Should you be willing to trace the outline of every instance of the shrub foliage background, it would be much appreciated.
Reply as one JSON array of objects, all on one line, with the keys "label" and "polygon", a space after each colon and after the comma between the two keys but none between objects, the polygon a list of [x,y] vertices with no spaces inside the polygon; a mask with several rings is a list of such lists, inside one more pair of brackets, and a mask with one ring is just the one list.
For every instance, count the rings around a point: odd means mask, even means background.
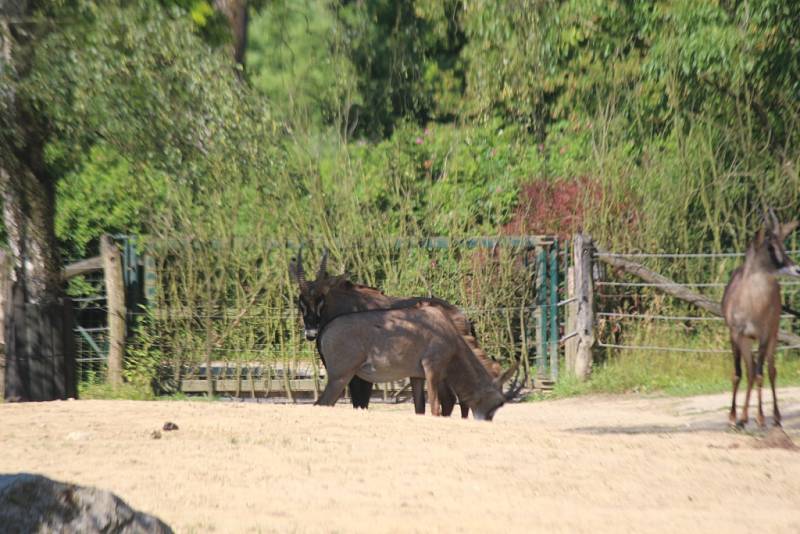
[{"label": "shrub foliage background", "polygon": [[[397,253],[384,245],[397,237],[553,232],[565,235],[582,226],[607,248],[622,251],[742,251],[759,223],[759,212],[768,203],[785,219],[797,216],[800,200],[798,169],[800,110],[800,4],[786,0],[633,2],[584,0],[496,2],[485,0],[430,0],[355,2],[324,0],[252,2],[246,69],[242,73],[226,54],[227,33],[210,2],[189,0],[43,1],[37,24],[49,27],[33,52],[32,71],[16,90],[52,129],[46,151],[51,172],[60,177],[56,228],[66,258],[93,254],[104,231],[147,235],[163,269],[161,305],[192,309],[186,317],[147,316],[138,339],[153,349],[192,358],[209,330],[201,318],[232,308],[232,317],[213,323],[215,341],[233,350],[280,351],[285,339],[296,344],[297,326],[281,314],[292,309],[285,252],[261,244],[301,240],[314,246],[310,256],[329,246],[336,269],[351,268],[363,281],[403,294],[431,291],[466,306],[512,307],[529,300],[519,261],[501,262],[467,251]],[[658,270],[684,281],[726,281],[732,262],[685,262],[654,263]],[[484,332],[505,356],[519,349],[519,331],[495,316]],[[252,330],[242,329],[241,312],[254,319]],[[154,361],[151,352],[141,349],[140,361]],[[717,331],[707,343],[722,342]]]}]

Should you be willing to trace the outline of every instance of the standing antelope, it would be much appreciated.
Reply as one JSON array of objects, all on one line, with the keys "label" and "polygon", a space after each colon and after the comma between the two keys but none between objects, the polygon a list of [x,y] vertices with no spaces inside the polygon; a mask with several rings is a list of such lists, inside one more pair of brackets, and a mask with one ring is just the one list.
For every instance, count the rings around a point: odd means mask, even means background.
[{"label": "standing antelope", "polygon": [[[758,409],[757,424],[765,426],[762,405],[763,364],[767,361],[773,400],[774,425],[780,426],[781,418],[777,403],[775,387],[776,373],[774,355],[776,347],[781,308],[780,288],[777,279],[779,275],[800,276],[800,268],[787,256],[783,242],[798,225],[798,221],[780,224],[771,208],[765,216],[765,227],[759,231],[747,250],[744,264],[735,270],[724,292],[722,303],[723,315],[729,328],[734,360],[733,395],[729,418],[730,424],[742,428],[748,421],[748,410],[754,375],[758,391]],[[736,396],[741,376],[742,359],[746,367],[748,384],[741,418],[737,422],[736,409]],[[751,352],[753,340],[758,342],[758,355],[755,361]]]}]

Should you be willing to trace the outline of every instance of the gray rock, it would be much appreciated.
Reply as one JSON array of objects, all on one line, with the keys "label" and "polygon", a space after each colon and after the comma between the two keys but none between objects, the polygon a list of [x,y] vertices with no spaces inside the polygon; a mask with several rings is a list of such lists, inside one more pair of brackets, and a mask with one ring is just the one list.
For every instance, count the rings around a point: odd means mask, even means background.
[{"label": "gray rock", "polygon": [[40,475],[22,473],[8,475],[0,473],[0,530],[9,534],[48,533],[153,533],[164,534],[173,532],[170,527],[157,518],[134,510],[121,499],[109,491],[55,481]]}]

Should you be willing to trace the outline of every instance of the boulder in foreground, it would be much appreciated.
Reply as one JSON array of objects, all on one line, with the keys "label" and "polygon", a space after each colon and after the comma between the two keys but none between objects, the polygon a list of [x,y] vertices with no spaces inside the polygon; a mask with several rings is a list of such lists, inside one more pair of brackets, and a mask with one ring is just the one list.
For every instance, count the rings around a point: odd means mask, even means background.
[{"label": "boulder in foreground", "polygon": [[109,491],[56,481],[40,475],[23,473],[19,474],[0,474],[0,524],[5,533],[119,533],[123,534],[146,533],[164,534],[173,532],[170,527],[157,518],[134,510],[121,499]]}]

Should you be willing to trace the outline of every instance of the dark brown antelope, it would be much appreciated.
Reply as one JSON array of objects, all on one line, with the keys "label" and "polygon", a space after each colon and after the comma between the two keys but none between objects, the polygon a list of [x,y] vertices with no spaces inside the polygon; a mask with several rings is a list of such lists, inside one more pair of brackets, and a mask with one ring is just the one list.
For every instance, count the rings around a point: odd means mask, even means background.
[{"label": "dark brown antelope", "polygon": [[[778,275],[800,276],[800,269],[787,255],[783,243],[786,238],[798,225],[797,220],[781,225],[770,208],[765,217],[765,226],[758,233],[747,249],[744,264],[735,270],[724,292],[722,303],[723,314],[730,331],[734,365],[732,402],[729,417],[730,424],[742,428],[748,421],[748,412],[750,397],[754,380],[757,387],[758,397],[757,424],[764,427],[764,416],[762,406],[763,367],[766,359],[773,399],[774,424],[780,427],[781,421],[775,390],[776,372],[774,355],[776,347],[781,308],[780,286],[777,279]],[[741,418],[737,420],[736,407],[736,396],[742,373],[742,360],[747,373],[747,390],[741,414]],[[757,358],[753,359],[752,346],[754,341],[758,342]]]},{"label": "dark brown antelope", "polygon": [[[511,375],[513,368],[505,376],[499,377],[502,370],[498,364],[489,359],[477,344],[471,324],[459,309],[440,299],[418,297],[406,298],[390,297],[373,288],[351,283],[345,275],[330,277],[326,271],[327,252],[323,257],[314,282],[306,282],[301,257],[290,265],[290,273],[300,287],[300,295],[298,303],[302,313],[307,338],[312,339],[316,338],[318,347],[321,350],[318,334],[321,325],[328,324],[338,316],[371,310],[387,310],[411,308],[426,304],[438,307],[451,322],[473,353],[493,376],[499,384]],[[354,389],[354,381],[359,380],[356,375],[350,383],[350,389],[354,407],[364,407],[368,405],[372,384],[361,381],[367,386],[363,390],[358,383]],[[442,415],[450,415],[456,399],[449,384],[443,381],[439,385],[437,395],[442,407]],[[416,413],[424,413],[424,397],[422,378],[411,377]],[[468,411],[467,404],[462,401],[462,416],[466,418]],[[325,356],[321,351],[321,358],[326,362]],[[356,394],[363,397],[357,401]]]}]

